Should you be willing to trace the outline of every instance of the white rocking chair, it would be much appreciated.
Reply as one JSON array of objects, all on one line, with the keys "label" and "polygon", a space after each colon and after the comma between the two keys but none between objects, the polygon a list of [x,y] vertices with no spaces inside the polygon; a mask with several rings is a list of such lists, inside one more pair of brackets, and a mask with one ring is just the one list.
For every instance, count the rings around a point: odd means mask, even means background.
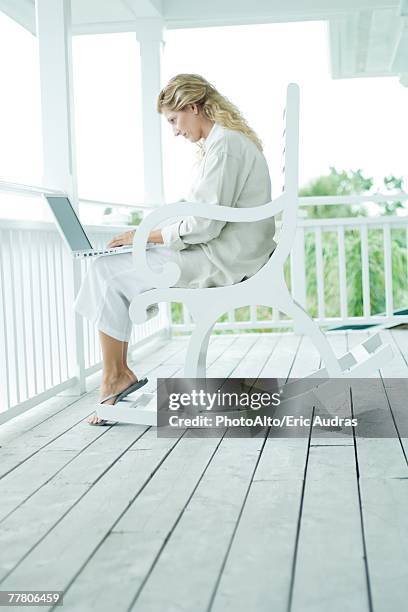
[{"label": "white rocking chair", "polygon": [[[147,308],[158,302],[181,302],[187,305],[195,324],[189,343],[184,368],[184,378],[206,378],[206,357],[210,335],[217,320],[228,310],[250,305],[263,305],[273,307],[290,316],[300,333],[309,335],[326,366],[306,378],[322,378],[365,377],[393,358],[391,345],[384,345],[379,333],[371,337],[338,359],[325,335],[303,307],[292,298],[284,278],[284,264],[290,253],[295,237],[298,212],[298,154],[299,132],[299,87],[295,84],[289,84],[286,98],[284,141],[284,186],[282,194],[276,199],[259,207],[238,209],[216,205],[189,203],[178,203],[164,206],[151,213],[140,225],[135,236],[134,247],[134,260],[138,270],[155,289],[144,292],[135,298],[130,305],[130,317],[135,324],[145,322]],[[193,214],[205,218],[230,222],[248,222],[266,219],[282,212],[282,220],[278,243],[267,263],[253,276],[233,285],[222,287],[192,289],[173,287],[180,275],[178,265],[172,262],[165,263],[161,272],[154,272],[147,265],[145,245],[150,231],[163,221],[171,217],[180,217]],[[142,424],[156,424],[154,409],[155,399],[152,395],[150,405],[143,407],[136,402],[130,407],[130,400],[119,402],[114,406],[98,406],[97,413],[102,418]],[[289,384],[291,397],[305,390],[303,385],[297,386],[296,382]]]}]

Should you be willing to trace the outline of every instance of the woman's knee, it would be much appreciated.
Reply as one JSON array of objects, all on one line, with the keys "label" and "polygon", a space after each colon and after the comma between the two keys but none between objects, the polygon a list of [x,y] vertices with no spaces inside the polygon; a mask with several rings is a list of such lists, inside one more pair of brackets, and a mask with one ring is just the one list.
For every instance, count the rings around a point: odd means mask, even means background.
[{"label": "woman's knee", "polygon": [[109,266],[107,260],[109,260],[109,257],[95,257],[91,262],[88,270],[88,274],[89,274],[103,278],[105,281],[110,275]]}]

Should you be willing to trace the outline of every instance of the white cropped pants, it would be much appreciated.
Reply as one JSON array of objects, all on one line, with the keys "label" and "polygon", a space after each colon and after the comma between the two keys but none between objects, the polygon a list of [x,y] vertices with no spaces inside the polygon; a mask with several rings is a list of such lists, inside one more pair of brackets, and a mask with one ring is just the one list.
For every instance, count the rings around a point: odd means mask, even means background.
[{"label": "white cropped pants", "polygon": [[[132,329],[132,322],[129,317],[129,306],[132,299],[139,294],[152,288],[138,273],[133,261],[132,253],[124,253],[116,255],[95,257],[88,270],[74,304],[75,311],[95,324],[100,331],[120,341],[129,341]],[[164,262],[174,259],[174,251],[167,247],[161,246],[149,249],[146,254],[148,265],[154,270],[160,270]]]}]

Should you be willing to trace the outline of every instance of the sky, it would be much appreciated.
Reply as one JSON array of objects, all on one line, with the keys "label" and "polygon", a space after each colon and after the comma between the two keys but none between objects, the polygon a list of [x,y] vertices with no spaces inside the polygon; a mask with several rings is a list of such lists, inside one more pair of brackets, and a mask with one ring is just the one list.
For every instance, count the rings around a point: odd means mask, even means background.
[{"label": "sky", "polygon": [[[281,149],[282,115],[287,83],[298,82],[301,92],[300,135],[300,182],[302,186],[335,166],[339,170],[362,169],[364,175],[373,177],[375,187],[380,189],[384,175],[404,176],[406,189],[408,184],[408,170],[406,159],[408,91],[395,77],[383,78],[333,80],[330,76],[327,26],[325,21],[243,26],[166,31],[162,66],[162,84],[179,71],[201,74],[238,107],[264,143],[264,151],[270,167],[273,195],[280,192],[279,178]],[[80,197],[128,203],[143,202],[142,124],[141,120],[139,48],[134,35],[126,34],[78,36],[73,38],[73,64],[78,185]],[[38,56],[35,37],[0,12],[0,81],[3,85],[3,94],[0,98],[0,180],[42,185],[41,123]],[[187,192],[196,147],[180,137],[175,138],[169,125],[162,118],[165,186],[166,202],[176,201]],[[35,217],[42,203],[39,199],[6,196],[0,193],[0,216]],[[99,222],[102,211],[94,207],[86,211],[86,222]]]}]

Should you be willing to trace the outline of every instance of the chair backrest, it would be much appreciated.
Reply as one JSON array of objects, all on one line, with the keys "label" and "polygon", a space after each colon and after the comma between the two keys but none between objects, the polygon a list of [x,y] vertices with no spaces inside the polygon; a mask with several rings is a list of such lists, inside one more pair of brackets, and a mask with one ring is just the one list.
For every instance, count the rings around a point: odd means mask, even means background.
[{"label": "chair backrest", "polygon": [[271,265],[275,266],[279,260],[282,265],[290,253],[295,238],[298,213],[299,165],[299,86],[294,83],[290,83],[287,88],[286,105],[283,114],[283,119],[284,127],[283,132],[282,171],[283,179],[282,194],[279,196],[284,199],[284,205],[282,213],[281,227],[278,240],[273,255],[265,265],[263,269]]}]

